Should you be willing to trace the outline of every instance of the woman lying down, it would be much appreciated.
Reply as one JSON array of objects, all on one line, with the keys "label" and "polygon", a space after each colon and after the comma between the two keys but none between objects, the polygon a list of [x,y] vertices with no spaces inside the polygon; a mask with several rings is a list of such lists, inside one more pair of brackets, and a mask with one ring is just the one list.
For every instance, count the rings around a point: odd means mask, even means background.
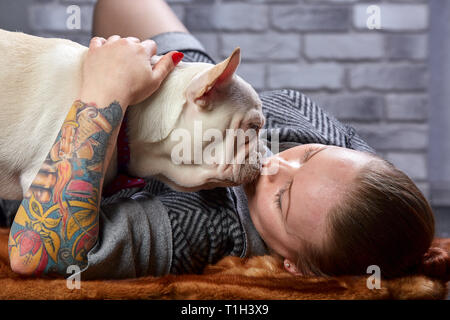
[{"label": "woman lying down", "polygon": [[[120,278],[203,272],[204,267],[230,255],[241,257],[270,254],[283,259],[285,269],[294,275],[307,276],[364,275],[370,265],[379,266],[382,277],[389,278],[420,271],[427,273],[442,269],[449,259],[445,251],[430,246],[434,237],[434,219],[430,205],[411,179],[388,162],[375,155],[372,149],[349,127],[329,116],[301,93],[289,89],[261,94],[267,129],[279,129],[280,153],[271,155],[264,164],[262,171],[278,166],[277,174],[261,175],[253,182],[246,185],[187,193],[176,192],[157,180],[148,179],[144,188],[127,188],[107,197],[80,198],[65,189],[57,188],[60,183],[68,184],[74,175],[46,189],[38,188],[42,172],[56,163],[48,160],[44,163],[26,197],[20,202],[1,201],[0,220],[10,229],[9,250],[11,267],[16,273],[35,276],[56,275],[67,276],[68,266],[79,266],[81,279]],[[155,42],[120,41],[120,37],[94,38],[91,42],[84,69],[83,89],[66,120],[70,121],[87,106],[99,108],[114,128],[119,128],[128,105],[135,105],[153,93],[182,57],[177,51],[183,51],[185,61],[213,62],[193,36],[186,32],[162,1],[137,1],[152,19],[145,21],[175,21],[173,26],[162,28],[146,26],[159,45],[159,53],[167,53],[149,74],[147,52],[155,52]],[[105,170],[97,171],[75,156],[71,150],[77,139],[76,131],[70,132],[63,126],[58,138],[60,157],[76,169],[78,176],[98,190],[102,190]],[[96,137],[95,157],[107,168],[118,135],[101,132]],[[106,16],[118,12],[126,16],[128,9],[123,8],[120,1],[99,1],[96,18],[108,3]],[[108,31],[102,30],[101,20],[96,22],[97,34],[106,36]],[[77,123],[77,130],[83,130],[83,123]],[[122,30],[113,30],[119,35]]]}]

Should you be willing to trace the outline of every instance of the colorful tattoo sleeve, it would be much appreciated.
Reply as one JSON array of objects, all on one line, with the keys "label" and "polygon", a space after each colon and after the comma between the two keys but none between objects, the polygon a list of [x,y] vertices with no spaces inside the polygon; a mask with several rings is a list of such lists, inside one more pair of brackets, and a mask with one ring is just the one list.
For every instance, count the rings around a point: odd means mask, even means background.
[{"label": "colorful tattoo sleeve", "polygon": [[97,240],[99,227],[98,214],[101,197],[101,188],[106,168],[104,164],[110,138],[116,127],[120,124],[123,114],[121,106],[115,102],[105,108],[99,108],[95,105],[89,105],[77,100],[72,106],[51,149],[21,204],[11,228],[8,247],[11,263],[17,272],[39,276],[43,274],[66,274],[67,266],[77,265],[82,269],[87,263],[87,254]]}]

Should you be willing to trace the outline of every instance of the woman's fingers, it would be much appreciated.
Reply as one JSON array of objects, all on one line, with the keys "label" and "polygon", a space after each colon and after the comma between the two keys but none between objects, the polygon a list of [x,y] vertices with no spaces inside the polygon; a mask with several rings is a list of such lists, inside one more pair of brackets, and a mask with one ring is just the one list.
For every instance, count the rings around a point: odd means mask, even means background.
[{"label": "woman's fingers", "polygon": [[141,41],[141,45],[146,49],[147,56],[150,58],[156,54],[157,50],[157,46],[155,41],[151,40],[146,40],[142,42]]},{"label": "woman's fingers", "polygon": [[141,42],[135,37],[122,38],[118,35],[113,35],[106,40],[98,38],[92,39],[92,46],[100,46],[96,51],[89,50],[83,66],[84,73],[80,99],[91,99],[91,95],[100,94],[94,92],[101,92],[101,96],[97,99],[101,101],[100,105],[107,105],[108,103],[104,97],[110,97],[125,106],[134,105],[142,101],[158,89],[162,82],[182,58],[184,54],[177,52],[171,52],[162,57],[156,65],[152,68],[151,63],[151,59],[157,52],[157,44],[152,40],[146,40]]},{"label": "woman's fingers", "polygon": [[153,68],[153,75],[155,79],[161,82],[165,79],[168,75],[182,59],[184,56],[184,54],[180,52],[170,52],[163,56]]},{"label": "woman's fingers", "polygon": [[116,41],[122,38],[118,35],[113,35],[109,37],[106,42],[109,43],[115,42]]},{"label": "woman's fingers", "polygon": [[140,39],[139,39],[135,37],[129,37],[125,38],[132,42],[139,43],[140,43]]},{"label": "woman's fingers", "polygon": [[130,37],[122,38],[118,35],[113,35],[108,38],[108,40],[105,40],[102,38],[100,38],[104,40],[102,43],[103,45],[106,41],[108,43],[112,43],[117,41],[121,39],[125,39],[132,43],[142,45],[145,49],[148,56],[150,57],[156,54],[157,48],[156,43],[152,40],[146,40],[142,42],[138,38],[134,37]]},{"label": "woman's fingers", "polygon": [[101,47],[106,41],[107,40],[101,37],[95,37],[93,38],[92,38],[90,42],[90,46],[89,46],[90,48]]}]

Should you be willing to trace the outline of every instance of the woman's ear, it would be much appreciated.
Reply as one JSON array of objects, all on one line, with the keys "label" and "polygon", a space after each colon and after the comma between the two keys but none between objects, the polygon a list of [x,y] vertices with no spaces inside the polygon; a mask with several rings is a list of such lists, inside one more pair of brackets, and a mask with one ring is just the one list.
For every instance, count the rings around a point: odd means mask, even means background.
[{"label": "woman's ear", "polygon": [[284,269],[290,273],[296,276],[302,275],[298,270],[295,264],[291,261],[288,259],[284,259],[283,266],[284,264]]}]

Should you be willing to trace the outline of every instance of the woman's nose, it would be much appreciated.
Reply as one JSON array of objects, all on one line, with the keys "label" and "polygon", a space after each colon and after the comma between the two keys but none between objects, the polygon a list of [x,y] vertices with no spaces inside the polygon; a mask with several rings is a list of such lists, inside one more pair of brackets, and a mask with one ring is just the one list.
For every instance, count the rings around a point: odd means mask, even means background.
[{"label": "woman's nose", "polygon": [[293,175],[296,170],[300,167],[300,163],[297,161],[288,161],[281,157],[277,156],[272,156],[267,163],[263,164],[262,169],[262,175],[267,175],[270,182],[274,180],[285,176],[289,176]]}]

